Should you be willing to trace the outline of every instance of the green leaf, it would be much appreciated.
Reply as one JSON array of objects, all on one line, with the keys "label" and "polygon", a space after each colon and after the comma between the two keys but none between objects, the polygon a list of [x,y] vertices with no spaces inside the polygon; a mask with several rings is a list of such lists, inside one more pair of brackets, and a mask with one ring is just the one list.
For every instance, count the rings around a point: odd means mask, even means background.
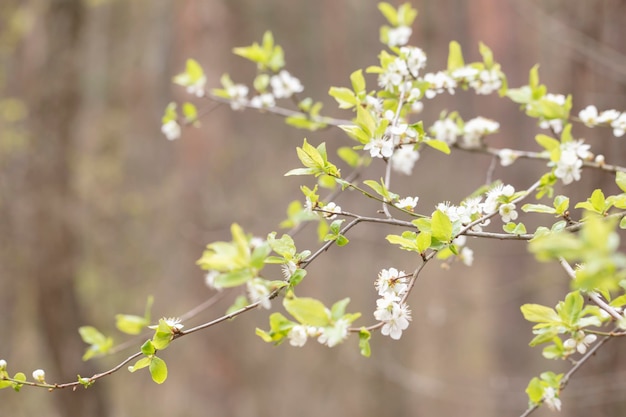
[{"label": "green leaf", "polygon": [[526,320],[531,322],[544,323],[560,322],[560,318],[554,309],[544,306],[536,304],[523,304],[520,308],[523,315]]},{"label": "green leaf", "polygon": [[383,15],[392,26],[398,26],[398,14],[396,10],[393,6],[388,3],[384,2],[382,2],[378,4],[378,8]]},{"label": "green leaf", "polygon": [[151,362],[151,358],[149,357],[144,357],[140,359],[133,365],[128,367],[128,369],[131,373],[149,366]]},{"label": "green leaf", "polygon": [[544,388],[539,378],[534,377],[529,383],[525,391],[527,393],[529,400],[532,404],[539,404],[543,398]]},{"label": "green leaf", "polygon": [[229,288],[239,286],[244,284],[256,276],[256,272],[249,268],[246,268],[237,270],[220,274],[215,278],[214,283],[215,288]]},{"label": "green leaf", "polygon": [[116,325],[117,329],[124,333],[134,335],[139,334],[150,322],[148,318],[148,320],[144,317],[134,315],[118,314],[115,316],[116,320]]},{"label": "green leaf", "polygon": [[162,350],[168,347],[170,343],[173,338],[172,328],[167,324],[166,320],[160,319],[156,330],[151,342],[155,349]]},{"label": "green leaf", "polygon": [[186,122],[191,123],[196,122],[198,117],[196,106],[191,103],[187,102],[185,102],[182,107],[184,117]]},{"label": "green leaf", "polygon": [[620,171],[619,170],[616,174],[616,183],[620,189],[624,192],[626,192],[626,172]]},{"label": "green leaf", "polygon": [[288,312],[300,323],[320,327],[328,326],[330,324],[330,320],[326,308],[323,303],[316,299],[307,297],[299,298],[294,297],[292,298],[284,298],[283,305]]},{"label": "green leaf", "polygon": [[430,139],[428,140],[424,140],[423,143],[434,149],[435,149],[447,155],[451,153],[451,151],[447,143],[443,141],[434,139]]},{"label": "green leaf", "polygon": [[558,140],[548,136],[544,134],[538,134],[535,138],[536,142],[541,146],[548,151],[552,151],[553,149],[557,149],[560,147],[560,143]]},{"label": "green leaf", "polygon": [[351,167],[355,168],[360,165],[361,158],[359,154],[349,147],[340,147],[337,151],[338,156]]},{"label": "green leaf", "polygon": [[447,66],[447,70],[452,71],[459,68],[464,67],[465,64],[464,61],[460,44],[455,41],[451,41],[449,45],[449,52]]},{"label": "green leaf", "polygon": [[575,291],[568,294],[567,295],[564,301],[557,306],[557,310],[563,322],[569,325],[572,325],[577,322],[584,304],[584,300],[579,291]]},{"label": "green leaf", "polygon": [[508,233],[517,235],[521,235],[526,233],[526,229],[524,224],[523,223],[519,223],[517,224],[513,222],[510,222],[503,226],[504,231]]},{"label": "green leaf", "polygon": [[369,341],[371,337],[371,333],[366,329],[365,328],[361,328],[359,332],[359,346],[361,355],[365,357],[370,357],[371,353],[371,349]]},{"label": "green leaf", "polygon": [[156,352],[156,350],[151,340],[147,340],[141,347],[141,352],[145,355],[147,356],[152,355]]},{"label": "green leaf", "polygon": [[[27,380],[26,376],[23,372],[19,372],[14,375],[13,379],[22,382],[26,382]],[[13,383],[13,384],[12,388],[17,392],[19,392],[23,385],[24,384],[18,383]]]},{"label": "green leaf", "polygon": [[158,384],[162,384],[167,378],[168,373],[166,363],[161,358],[154,356],[151,361],[149,366],[149,370],[152,378],[154,382]]},{"label": "green leaf", "polygon": [[548,205],[538,204],[526,204],[521,207],[522,211],[527,212],[545,213],[550,214],[555,214],[556,210],[552,207],[546,206]]},{"label": "green leaf", "polygon": [[347,88],[343,87],[331,87],[329,91],[329,95],[335,99],[339,105],[339,108],[344,109],[349,109],[355,106],[358,102],[354,92]]},{"label": "green leaf", "polygon": [[493,56],[491,49],[481,42],[479,44],[479,51],[483,59],[484,64],[486,69],[490,69],[492,68],[494,63]]},{"label": "green leaf", "polygon": [[331,316],[332,320],[338,320],[344,316],[345,314],[345,310],[350,301],[350,298],[345,298],[341,300],[336,302],[335,302],[331,308]]},{"label": "green leaf", "polygon": [[417,236],[416,240],[417,252],[422,253],[431,246],[432,242],[432,234],[429,232],[420,232]]},{"label": "green leaf", "polygon": [[432,216],[431,229],[432,227],[432,237],[442,242],[449,242],[452,237],[452,224],[448,216],[439,210],[436,210]]},{"label": "green leaf", "polygon": [[350,78],[354,93],[359,94],[365,92],[366,85],[362,70],[358,70],[353,72],[350,76]]}]

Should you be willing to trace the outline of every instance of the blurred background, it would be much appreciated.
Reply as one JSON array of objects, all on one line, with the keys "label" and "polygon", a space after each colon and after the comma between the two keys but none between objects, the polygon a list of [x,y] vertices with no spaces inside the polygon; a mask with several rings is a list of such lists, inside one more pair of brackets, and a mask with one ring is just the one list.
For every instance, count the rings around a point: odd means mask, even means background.
[{"label": "blurred background", "polygon": [[[327,115],[348,118],[326,94],[330,85],[348,86],[351,71],[378,63],[378,27],[384,23],[373,0],[294,0],[2,0],[0,7],[0,354],[12,372],[45,368],[48,382],[68,382],[112,367],[138,349],[132,348],[111,357],[81,362],[84,347],[76,328],[89,323],[120,342],[126,338],[114,329],[115,313],[142,314],[147,295],[155,295],[153,317],[180,315],[213,296],[195,264],[207,242],[230,239],[229,225],[234,221],[259,237],[277,229],[289,201],[303,198],[299,190],[302,179],[281,175],[299,164],[294,151],[305,136],[314,144],[326,141],[330,150],[351,144],[341,131],[302,132],[284,125],[280,117],[248,111],[235,113],[222,104],[202,119],[202,128],[186,130],[181,140],[169,143],[160,132],[160,120],[167,102],[191,99],[170,78],[183,70],[187,57],[199,60],[208,76],[208,87],[216,87],[221,74],[228,71],[236,82],[251,83],[255,67],[230,53],[232,48],[258,42],[268,28],[285,50],[288,70],[303,81],[305,95],[324,102]],[[399,342],[374,334],[371,359],[361,358],[354,338],[331,350],[312,342],[301,348],[265,345],[254,333],[255,327],[267,328],[268,311],[254,311],[180,341],[162,353],[169,366],[169,378],[162,387],[152,383],[147,371],[131,374],[124,370],[101,380],[90,390],[48,392],[34,389],[0,391],[0,415],[23,416],[302,416],[518,416],[527,406],[525,387],[541,370],[563,372],[569,364],[543,360],[540,348],[530,349],[531,327],[518,312],[521,303],[555,304],[568,287],[567,276],[553,265],[538,265],[520,242],[471,242],[476,257],[472,269],[455,262],[448,271],[429,263],[409,300],[414,320]],[[574,114],[591,102],[602,109],[626,110],[626,46],[624,42],[625,0],[474,0],[424,0],[411,2],[419,11],[410,43],[426,50],[430,72],[446,66],[448,42],[460,41],[467,62],[479,59],[478,41],[490,46],[514,88],[527,82],[529,68],[539,62],[541,80],[552,93],[574,93]],[[411,272],[420,260],[386,244],[384,227],[364,225],[353,230],[348,247],[334,248],[312,266],[298,293],[316,296],[328,304],[350,295],[350,310],[365,313],[357,324],[372,324],[375,298],[373,283],[379,270],[391,266]],[[457,203],[483,183],[492,160],[487,156],[459,154],[447,157],[425,150],[411,177],[394,179],[393,191],[420,198],[417,210],[428,213],[443,199]],[[626,416],[626,358],[617,340],[604,347],[574,379],[563,395],[563,416]],[[426,102],[423,119],[429,127],[443,109],[458,110],[465,120],[480,115],[500,121],[501,131],[487,140],[494,146],[536,150],[533,137],[540,130],[509,101],[460,93]],[[611,163],[625,165],[624,148],[608,129],[575,127],[574,134],[584,138]],[[509,168],[496,167],[493,175],[522,189],[534,183],[543,165],[521,159]],[[586,172],[583,180],[558,191],[583,200],[599,185],[614,189],[612,176]],[[235,291],[185,325],[192,326],[220,316],[237,295]],[[335,201],[348,210],[372,216],[378,208],[350,195],[342,195]],[[296,237],[299,250],[317,248],[312,227]],[[373,163],[363,177],[380,178],[383,164]],[[206,110],[214,104],[195,102]]]}]

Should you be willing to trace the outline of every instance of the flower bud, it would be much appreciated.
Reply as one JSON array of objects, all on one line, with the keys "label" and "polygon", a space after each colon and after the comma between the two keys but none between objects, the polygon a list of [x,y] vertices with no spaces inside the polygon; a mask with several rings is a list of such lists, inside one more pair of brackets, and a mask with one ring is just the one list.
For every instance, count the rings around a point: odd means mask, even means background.
[{"label": "flower bud", "polygon": [[0,359],[0,371],[4,371],[6,370],[7,364],[6,360],[2,359]]},{"label": "flower bud", "polygon": [[33,371],[32,375],[36,382],[43,383],[45,382],[45,371],[42,369],[38,369],[34,371]]}]

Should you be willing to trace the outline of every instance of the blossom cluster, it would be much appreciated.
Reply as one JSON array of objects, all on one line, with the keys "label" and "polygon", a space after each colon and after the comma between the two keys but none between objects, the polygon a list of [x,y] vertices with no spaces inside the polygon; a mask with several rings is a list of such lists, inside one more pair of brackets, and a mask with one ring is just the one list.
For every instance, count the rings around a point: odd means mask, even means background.
[{"label": "blossom cluster", "polygon": [[408,275],[403,271],[399,271],[395,268],[390,268],[381,270],[375,283],[376,288],[380,297],[376,302],[377,307],[374,313],[374,317],[378,320],[383,323],[381,333],[395,340],[400,339],[403,331],[407,329],[411,318],[411,312],[406,304],[401,300],[408,290]]},{"label": "blossom cluster", "polygon": [[456,144],[459,136],[462,137],[461,146],[468,148],[478,148],[482,146],[482,140],[486,135],[496,133],[500,127],[499,123],[493,120],[482,117],[478,117],[471,119],[464,123],[457,115],[452,115],[445,118],[438,120],[431,126],[430,131],[431,135],[437,139],[442,141],[449,145]]},{"label": "blossom cluster", "polygon": [[579,181],[581,177],[581,171],[584,160],[592,159],[593,155],[589,150],[591,146],[580,140],[561,143],[560,148],[560,156],[558,162],[551,162],[548,166],[556,166],[554,173],[555,176],[561,180],[566,185],[574,181]]},{"label": "blossom cluster", "polygon": [[623,136],[626,132],[626,112],[619,113],[619,111],[612,109],[603,111],[600,114],[596,106],[590,105],[579,112],[579,117],[584,124],[589,127],[592,127],[600,125],[609,125],[613,130],[614,136],[619,137]]},{"label": "blossom cluster", "polygon": [[325,327],[319,327],[301,324],[295,325],[291,328],[287,336],[291,346],[300,347],[304,346],[309,338],[316,338],[319,343],[329,347],[333,347],[340,343],[347,338],[350,322],[345,319],[340,319],[335,322],[333,326]]},{"label": "blossom cluster", "polygon": [[271,92],[265,87],[261,88],[257,95],[248,100],[249,88],[243,84],[234,84],[226,87],[226,91],[230,101],[231,108],[234,110],[240,110],[244,108],[248,105],[255,108],[270,108],[275,107],[275,99],[283,99],[292,97],[294,94],[302,92],[304,88],[299,79],[290,74],[287,70],[282,70],[278,73],[273,75],[269,78],[269,85],[271,88]]}]

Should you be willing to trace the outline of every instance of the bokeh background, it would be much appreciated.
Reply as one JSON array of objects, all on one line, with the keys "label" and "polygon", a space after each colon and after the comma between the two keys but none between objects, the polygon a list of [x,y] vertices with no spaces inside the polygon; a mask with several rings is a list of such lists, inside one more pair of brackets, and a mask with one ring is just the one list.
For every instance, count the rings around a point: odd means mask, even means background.
[{"label": "bokeh background", "polygon": [[[109,368],[137,350],[133,347],[112,357],[80,362],[84,347],[76,328],[91,324],[122,342],[125,338],[113,328],[115,313],[142,314],[147,295],[155,295],[154,317],[180,315],[213,296],[195,264],[207,242],[230,239],[229,226],[233,221],[260,236],[277,229],[289,201],[301,198],[300,179],[281,175],[298,164],[294,150],[306,135],[311,143],[326,141],[331,150],[351,143],[340,131],[304,132],[285,126],[279,117],[247,111],[234,113],[224,104],[210,111],[199,130],[186,130],[181,140],[169,143],[160,132],[160,118],[168,101],[189,99],[171,80],[190,56],[202,64],[212,87],[225,71],[237,81],[250,83],[255,68],[232,54],[230,49],[257,41],[268,28],[285,50],[288,69],[302,80],[307,95],[326,103],[326,114],[347,118],[326,94],[330,85],[347,86],[350,72],[377,63],[379,26],[384,22],[372,0],[133,0],[2,0],[0,7],[0,353],[13,372],[45,368],[49,382],[65,382]],[[265,345],[254,333],[255,326],[267,328],[268,311],[255,311],[177,342],[162,354],[169,366],[169,378],[162,387],[152,383],[147,372],[131,374],[124,370],[97,382],[93,389],[51,393],[32,389],[0,391],[0,415],[13,416],[295,416],[518,416],[527,406],[524,388],[529,380],[543,370],[564,371],[568,364],[544,360],[539,349],[528,348],[531,326],[522,319],[518,306],[528,302],[554,305],[568,287],[567,277],[555,266],[536,264],[520,242],[475,242],[475,267],[454,264],[450,270],[428,265],[409,301],[415,319],[398,343],[375,334],[371,359],[361,358],[354,340],[331,350],[312,342],[303,348]],[[593,102],[601,109],[626,109],[626,0],[424,0],[411,2],[420,11],[410,43],[426,50],[431,71],[445,66],[449,41],[460,41],[467,61],[478,60],[478,41],[490,45],[513,87],[526,83],[529,68],[540,62],[540,77],[552,93],[574,93],[574,112]],[[373,282],[380,268],[414,269],[419,259],[385,244],[386,230],[378,225],[355,228],[348,247],[332,250],[312,266],[300,290],[330,303],[350,295],[352,309],[365,312],[359,323],[371,323],[375,297]],[[394,192],[420,197],[418,209],[428,212],[442,199],[457,202],[483,183],[493,160],[485,156],[460,154],[447,157],[424,151],[412,178],[394,179]],[[607,345],[574,379],[563,395],[563,416],[625,416],[626,360],[618,340]],[[500,121],[501,132],[488,139],[492,145],[532,150],[538,128],[509,101],[463,93],[427,102],[422,118],[429,126],[443,109],[456,110],[466,119],[480,115]],[[574,134],[588,138],[594,152],[605,154],[609,163],[626,164],[624,149],[607,128],[591,130],[576,125]],[[494,175],[522,189],[535,181],[542,164],[521,160],[505,170],[497,165]],[[562,191],[582,200],[597,186],[613,183],[611,176],[585,172],[584,179]],[[190,326],[220,316],[237,294],[229,292],[221,301],[186,324]],[[348,193],[336,199],[346,209],[372,215],[377,208]],[[298,249],[318,247],[307,229],[297,237]],[[379,179],[383,168],[375,162],[364,175]]]}]

